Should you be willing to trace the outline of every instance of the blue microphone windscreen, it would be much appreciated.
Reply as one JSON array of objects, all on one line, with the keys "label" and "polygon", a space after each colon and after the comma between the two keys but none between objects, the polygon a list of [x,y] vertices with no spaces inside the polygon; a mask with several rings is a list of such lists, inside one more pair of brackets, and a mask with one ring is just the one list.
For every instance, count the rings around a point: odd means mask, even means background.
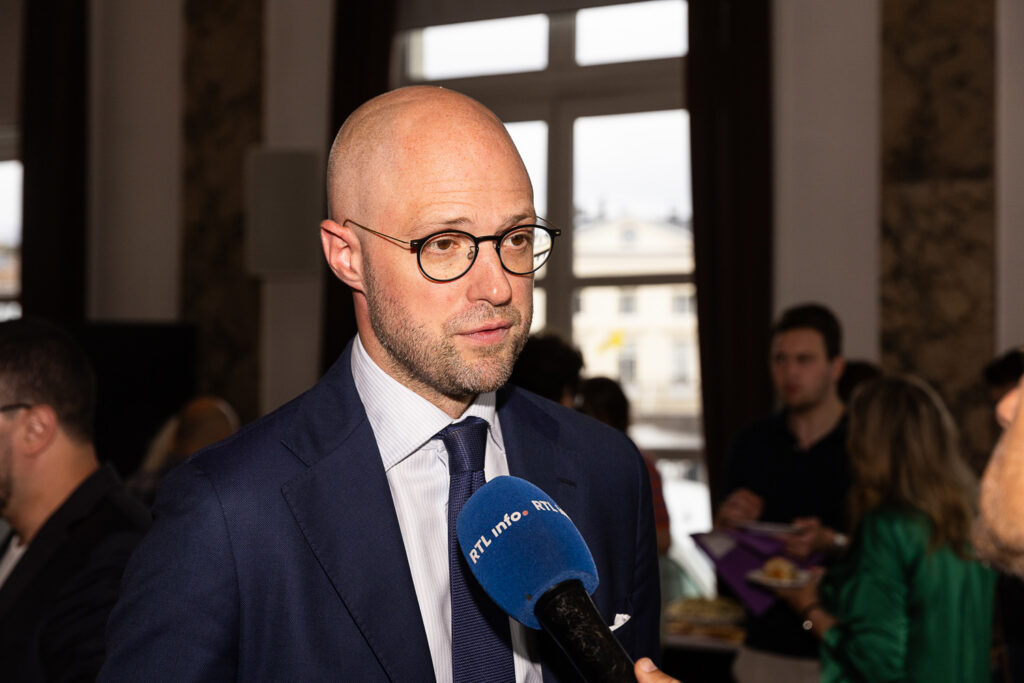
[{"label": "blue microphone windscreen", "polygon": [[575,525],[556,503],[538,487],[522,479],[509,476],[499,476],[486,483],[467,500],[457,519],[456,529],[460,547],[473,574],[491,598],[505,611],[519,622],[534,629],[541,627],[534,613],[535,602],[551,588],[567,580],[579,579],[589,594],[598,586],[597,570],[589,549]]}]

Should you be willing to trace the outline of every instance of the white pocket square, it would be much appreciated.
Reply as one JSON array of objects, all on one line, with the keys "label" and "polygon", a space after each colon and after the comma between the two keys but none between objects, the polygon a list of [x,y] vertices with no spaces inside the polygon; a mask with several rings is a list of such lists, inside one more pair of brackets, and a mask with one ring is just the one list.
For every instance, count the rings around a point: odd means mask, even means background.
[{"label": "white pocket square", "polygon": [[613,623],[610,628],[611,632],[616,630],[630,620],[630,614],[620,614],[615,615]]}]

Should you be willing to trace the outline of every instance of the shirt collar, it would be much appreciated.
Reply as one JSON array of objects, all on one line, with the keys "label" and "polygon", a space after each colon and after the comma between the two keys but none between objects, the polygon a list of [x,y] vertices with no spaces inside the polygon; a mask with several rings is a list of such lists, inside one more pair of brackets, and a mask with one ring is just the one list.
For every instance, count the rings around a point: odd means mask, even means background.
[{"label": "shirt collar", "polygon": [[351,357],[353,379],[376,439],[385,472],[427,444],[441,429],[468,416],[477,416],[487,421],[490,444],[503,451],[500,428],[496,415],[496,392],[480,393],[460,418],[453,419],[443,411],[390,376],[371,359],[357,334],[354,342]]}]

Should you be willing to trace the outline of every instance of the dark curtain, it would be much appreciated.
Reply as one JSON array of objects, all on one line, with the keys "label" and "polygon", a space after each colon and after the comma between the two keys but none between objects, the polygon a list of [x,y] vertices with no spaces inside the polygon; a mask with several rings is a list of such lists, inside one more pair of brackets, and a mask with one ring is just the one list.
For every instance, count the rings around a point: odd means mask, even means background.
[{"label": "dark curtain", "polygon": [[24,3],[23,62],[21,112],[21,157],[23,168],[22,306],[25,314],[43,317],[72,326],[84,321],[87,206],[86,192],[87,146],[88,3],[81,0],[49,0]]},{"label": "dark curtain", "polygon": [[[335,7],[335,20],[331,109],[331,137],[326,144],[333,142],[333,136],[349,114],[363,102],[388,90],[391,47],[396,15],[396,0],[382,0],[371,3],[337,0]],[[356,325],[351,290],[337,279],[330,270],[325,269],[324,321],[322,365],[324,369],[330,366],[356,332]]]},{"label": "dark curtain", "polygon": [[772,309],[772,227],[771,0],[690,0],[687,99],[691,121],[695,265],[701,357],[705,449],[712,499],[716,504],[723,492],[728,443],[741,425],[772,410],[773,393],[767,365]]}]

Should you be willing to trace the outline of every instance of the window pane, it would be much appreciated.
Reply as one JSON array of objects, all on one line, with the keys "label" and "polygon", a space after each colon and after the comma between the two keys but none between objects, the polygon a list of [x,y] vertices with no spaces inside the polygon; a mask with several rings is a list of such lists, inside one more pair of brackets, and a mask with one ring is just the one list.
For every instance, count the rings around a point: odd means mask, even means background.
[{"label": "window pane", "polygon": [[688,115],[683,109],[621,115],[578,118],[574,124],[574,272],[579,276],[620,274],[689,273],[693,268]]},{"label": "window pane", "polygon": [[686,3],[682,0],[657,0],[652,2],[641,2],[578,10],[576,17],[576,62],[582,66],[607,63],[684,56],[688,50],[687,25],[688,20]]},{"label": "window pane", "polygon": [[[21,266],[20,253],[22,229],[22,164],[18,161],[0,162],[0,297],[7,298],[20,296],[20,274]],[[0,307],[0,320],[20,316],[20,308],[16,302]]]},{"label": "window pane", "polygon": [[706,469],[703,463],[691,460],[673,460],[659,459],[656,464],[662,479],[663,493],[671,522],[671,533],[672,543],[669,549],[669,556],[681,566],[686,578],[681,580],[670,573],[663,574],[663,601],[698,595],[709,597],[717,595],[717,585],[714,567],[706,554],[696,546],[690,534],[709,531],[712,526],[711,508]]},{"label": "window pane", "polygon": [[[673,313],[673,300],[683,285],[650,285],[634,287],[589,287],[578,289],[579,309],[573,316],[573,339],[583,353],[586,376],[608,376],[620,381],[631,403],[633,418],[630,434],[641,448],[651,450],[697,450],[703,445],[700,430],[700,386],[696,315]],[[624,296],[632,297],[632,312],[623,312],[620,304]]]},{"label": "window pane", "polygon": [[407,75],[414,80],[430,80],[542,70],[548,66],[548,16],[541,14],[501,19],[429,27],[408,32],[406,40],[408,56]]},{"label": "window pane", "polygon": [[530,332],[532,334],[538,333],[543,331],[546,325],[546,292],[541,286],[535,286],[533,294],[533,318],[531,323]]},{"label": "window pane", "polygon": [[525,165],[533,186],[535,211],[542,217],[546,216],[547,208],[546,203],[547,181],[548,131],[547,123],[543,121],[525,121],[521,122],[506,123],[506,128],[517,147]]},{"label": "window pane", "polygon": [[20,303],[16,301],[4,301],[0,303],[0,322],[13,319],[17,319],[22,317],[22,311]]}]

